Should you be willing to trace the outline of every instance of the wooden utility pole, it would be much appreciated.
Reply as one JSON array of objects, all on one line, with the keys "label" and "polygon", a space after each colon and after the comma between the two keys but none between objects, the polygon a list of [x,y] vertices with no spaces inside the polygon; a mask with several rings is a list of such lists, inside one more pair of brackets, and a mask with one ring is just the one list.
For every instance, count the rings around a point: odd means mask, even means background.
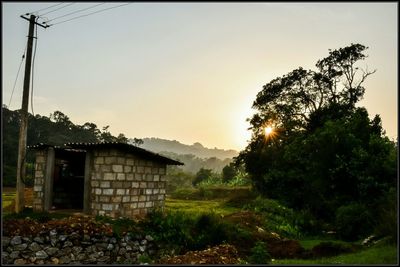
[{"label": "wooden utility pole", "polygon": [[18,213],[24,208],[25,201],[24,200],[24,184],[23,179],[25,179],[26,173],[25,165],[26,159],[27,130],[28,118],[28,109],[29,91],[31,71],[32,53],[34,34],[35,16],[31,14],[29,21],[29,29],[27,45],[27,54],[25,66],[25,72],[23,89],[23,93],[22,106],[20,112],[20,119],[21,117],[20,126],[19,136],[18,159],[17,168],[16,187],[17,187],[15,207],[15,212]]},{"label": "wooden utility pole", "polygon": [[26,171],[25,167],[26,159],[27,129],[28,123],[28,110],[29,90],[31,75],[32,53],[34,34],[34,26],[35,24],[45,28],[49,26],[44,26],[36,22],[36,16],[31,15],[29,19],[21,15],[21,17],[29,21],[29,26],[27,46],[27,53],[25,67],[25,72],[23,89],[23,93],[22,106],[20,112],[20,119],[21,117],[20,125],[19,138],[18,157],[17,168],[16,187],[16,191],[15,212],[18,213],[24,208],[24,180],[26,176]]}]

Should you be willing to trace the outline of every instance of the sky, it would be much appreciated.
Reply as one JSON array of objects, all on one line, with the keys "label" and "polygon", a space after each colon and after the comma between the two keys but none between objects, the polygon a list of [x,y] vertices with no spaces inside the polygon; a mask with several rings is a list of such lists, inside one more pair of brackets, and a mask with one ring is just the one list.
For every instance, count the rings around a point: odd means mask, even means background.
[{"label": "sky", "polygon": [[[130,138],[158,137],[188,144],[199,142],[206,147],[241,150],[245,148],[251,136],[247,120],[254,112],[251,106],[262,86],[275,78],[280,77],[299,67],[315,70],[316,61],[329,55],[328,49],[337,49],[357,42],[367,46],[367,59],[361,62],[359,66],[378,71],[365,81],[366,93],[358,105],[366,107],[371,117],[379,114],[389,139],[397,139],[398,7],[398,2],[333,3],[265,2],[181,3],[132,2],[124,6],[119,2],[109,2],[93,7],[101,3],[93,2],[55,5],[62,2],[2,2],[2,101],[12,110],[21,109],[24,67],[21,68],[13,95],[12,91],[28,36],[28,22],[19,15],[39,10],[42,21],[49,20],[55,25],[45,29],[38,27],[38,35],[34,69],[33,94],[33,113],[47,116],[57,110],[67,115],[73,123],[82,125],[86,122],[93,122],[101,129],[109,124],[109,131],[114,135],[121,133]],[[114,8],[65,22],[62,21],[112,7]],[[89,9],[73,14],[68,14],[85,8]]]}]

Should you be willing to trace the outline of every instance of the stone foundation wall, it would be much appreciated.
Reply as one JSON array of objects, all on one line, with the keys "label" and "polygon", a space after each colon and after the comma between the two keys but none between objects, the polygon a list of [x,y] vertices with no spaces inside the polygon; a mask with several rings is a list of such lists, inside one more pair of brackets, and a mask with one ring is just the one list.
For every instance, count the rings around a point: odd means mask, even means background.
[{"label": "stone foundation wall", "polygon": [[94,150],[92,156],[91,172],[90,183],[91,187],[90,208],[92,215],[104,215],[112,217],[125,217],[132,218],[144,215],[154,208],[164,208],[166,180],[166,165],[147,160],[144,160],[132,154],[122,152],[118,150]]},{"label": "stone foundation wall", "polygon": [[37,152],[36,150],[35,171],[34,185],[33,192],[33,210],[36,211],[43,211],[44,209],[44,182],[46,169],[47,151],[45,150],[38,150]]}]

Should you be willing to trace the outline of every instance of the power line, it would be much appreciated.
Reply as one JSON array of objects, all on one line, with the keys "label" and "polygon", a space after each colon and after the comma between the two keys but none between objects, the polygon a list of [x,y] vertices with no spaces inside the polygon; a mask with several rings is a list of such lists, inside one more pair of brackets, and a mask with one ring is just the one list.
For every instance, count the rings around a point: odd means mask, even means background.
[{"label": "power line", "polygon": [[75,2],[71,3],[56,9],[40,15],[39,13],[39,16],[44,16],[45,15],[53,12],[64,8],[71,5],[76,4],[74,3]]},{"label": "power line", "polygon": [[13,95],[16,85],[20,71],[21,67],[25,57],[25,53],[27,48],[27,45],[24,50],[24,52],[22,56],[22,57],[17,73],[13,88],[10,98],[8,108],[10,108],[10,106]]},{"label": "power line", "polygon": [[52,19],[50,20],[48,20],[44,23],[47,23],[51,21],[56,20],[60,18],[64,17],[77,13],[90,9],[91,9],[100,5],[106,4],[105,3],[101,3],[90,7],[89,7],[79,10],[63,15]]},{"label": "power line", "polygon": [[58,6],[64,3],[65,2],[61,2],[61,3],[50,6],[36,11],[28,13],[26,14],[31,14],[40,12],[41,11],[46,10],[50,8]]},{"label": "power line", "polygon": [[75,17],[67,20],[52,24],[48,25],[49,26],[57,25],[63,23],[76,19],[87,16],[98,13],[104,11],[115,8],[123,6],[130,4],[131,3],[128,3],[124,4],[108,8],[97,11],[87,14]]}]

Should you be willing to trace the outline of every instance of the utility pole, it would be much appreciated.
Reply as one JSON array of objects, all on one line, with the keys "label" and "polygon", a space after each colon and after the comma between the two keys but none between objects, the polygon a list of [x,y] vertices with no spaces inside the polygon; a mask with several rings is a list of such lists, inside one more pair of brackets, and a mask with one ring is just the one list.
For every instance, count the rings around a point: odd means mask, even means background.
[{"label": "utility pole", "polygon": [[15,212],[18,213],[23,209],[25,204],[24,197],[24,187],[25,187],[23,179],[25,179],[26,175],[25,162],[26,164],[26,151],[27,137],[28,115],[29,90],[31,74],[32,53],[34,34],[34,26],[35,24],[39,25],[43,27],[47,27],[40,24],[35,21],[36,17],[37,16],[31,15],[29,19],[21,15],[21,17],[29,21],[29,28],[27,46],[27,53],[25,67],[25,72],[23,90],[23,94],[22,105],[20,113],[21,118],[19,136],[18,159],[17,165],[16,190]]}]

